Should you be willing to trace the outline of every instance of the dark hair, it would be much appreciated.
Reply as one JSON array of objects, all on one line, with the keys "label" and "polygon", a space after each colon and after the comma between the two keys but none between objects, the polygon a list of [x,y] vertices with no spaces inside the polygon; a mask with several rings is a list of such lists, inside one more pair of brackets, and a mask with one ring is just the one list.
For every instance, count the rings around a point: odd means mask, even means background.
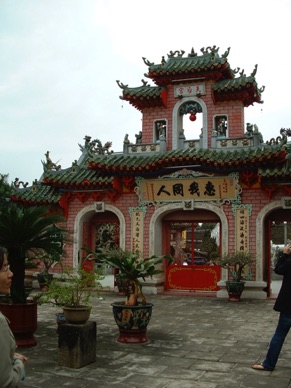
[{"label": "dark hair", "polygon": [[7,257],[7,249],[1,246],[0,247],[0,268],[2,268],[4,262],[4,258],[5,254]]}]

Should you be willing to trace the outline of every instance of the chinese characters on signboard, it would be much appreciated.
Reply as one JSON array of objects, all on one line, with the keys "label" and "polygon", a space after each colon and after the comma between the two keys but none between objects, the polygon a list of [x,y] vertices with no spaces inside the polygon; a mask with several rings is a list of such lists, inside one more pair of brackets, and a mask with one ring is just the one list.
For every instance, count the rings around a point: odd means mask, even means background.
[{"label": "chinese characters on signboard", "polygon": [[139,252],[141,255],[143,252],[143,221],[144,215],[142,211],[141,211],[136,210],[132,212],[131,217],[131,250],[134,252]]},{"label": "chinese characters on signboard", "polygon": [[188,96],[201,95],[205,95],[205,84],[194,84],[190,85],[176,86],[175,89],[175,97],[182,96]]},{"label": "chinese characters on signboard", "polygon": [[141,200],[145,202],[162,201],[175,201],[184,200],[207,201],[212,201],[225,199],[230,200],[235,200],[237,196],[235,179],[231,177],[200,177],[190,179],[186,178],[180,179],[164,179],[144,180],[140,181]]},{"label": "chinese characters on signboard", "polygon": [[249,213],[247,208],[237,208],[236,211],[236,251],[241,252],[248,252],[249,250]]}]

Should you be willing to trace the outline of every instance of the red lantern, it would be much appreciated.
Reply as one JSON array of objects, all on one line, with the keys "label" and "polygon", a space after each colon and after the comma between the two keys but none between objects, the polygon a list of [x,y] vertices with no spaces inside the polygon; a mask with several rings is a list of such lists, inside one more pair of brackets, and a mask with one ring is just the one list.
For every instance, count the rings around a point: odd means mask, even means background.
[{"label": "red lantern", "polygon": [[190,121],[195,121],[196,119],[196,114],[190,114],[190,118],[189,116]]}]

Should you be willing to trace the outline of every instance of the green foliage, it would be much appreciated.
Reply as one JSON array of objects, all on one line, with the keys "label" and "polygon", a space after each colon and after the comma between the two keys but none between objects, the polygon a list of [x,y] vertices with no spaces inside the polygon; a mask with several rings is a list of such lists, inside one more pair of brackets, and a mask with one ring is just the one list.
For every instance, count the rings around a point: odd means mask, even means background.
[{"label": "green foliage", "polygon": [[234,281],[241,281],[243,277],[242,274],[243,270],[246,266],[256,262],[256,257],[252,254],[250,252],[236,251],[238,252],[228,253],[226,254],[221,257],[216,259],[217,264],[221,266],[223,268],[228,269]]},{"label": "green foliage", "polygon": [[53,281],[48,285],[47,289],[38,295],[37,299],[39,303],[50,303],[58,306],[75,307],[85,306],[88,305],[92,297],[98,295],[95,287],[102,287],[98,280],[100,279],[96,273],[92,272],[87,272],[81,269],[78,270],[66,269],[60,278],[51,280]]},{"label": "green foliage", "polygon": [[26,299],[24,284],[26,258],[36,254],[46,253],[49,255],[58,256],[63,255],[63,243],[70,240],[68,231],[62,228],[57,228],[56,225],[64,221],[63,216],[57,213],[50,213],[46,207],[21,207],[15,204],[10,204],[1,210],[0,225],[0,245],[6,247],[8,251],[8,260],[14,275],[12,279],[11,295],[12,299],[15,303],[25,303]]},{"label": "green foliage", "polygon": [[131,280],[136,281],[142,278],[144,281],[146,277],[151,277],[164,271],[155,268],[157,265],[162,263],[164,256],[160,257],[154,256],[147,258],[139,258],[138,254],[128,251],[124,251],[121,249],[108,249],[110,250],[105,250],[96,255],[100,258],[100,260],[113,267],[119,270],[119,276],[122,278]]},{"label": "green foliage", "polygon": [[55,252],[53,253],[49,253],[41,251],[42,252],[39,252],[35,255],[29,258],[29,262],[30,260],[31,262],[36,260],[41,262],[44,264],[44,268],[42,272],[45,274],[48,274],[50,269],[53,265],[59,264],[62,268],[63,255],[59,253]]},{"label": "green foliage", "polygon": [[211,231],[209,230],[205,230],[202,239],[202,243],[201,241],[200,247],[201,251],[206,252],[208,257],[211,258],[212,255],[213,257],[213,253],[217,253],[218,249],[215,237],[211,237]]},{"label": "green foliage", "polygon": [[13,192],[13,186],[8,183],[8,174],[0,174],[0,211],[7,206],[8,202],[10,197]]},{"label": "green foliage", "polygon": [[116,277],[121,281],[130,281],[135,283],[144,303],[146,302],[145,298],[142,292],[142,285],[140,279],[144,280],[148,277],[154,277],[152,276],[165,272],[161,269],[157,269],[156,266],[163,263],[164,258],[170,263],[174,262],[171,255],[155,256],[156,255],[146,258],[139,258],[139,254],[119,248],[107,249],[101,249],[96,253],[86,248],[83,248],[87,253],[95,255],[96,259],[116,269],[119,271]]}]

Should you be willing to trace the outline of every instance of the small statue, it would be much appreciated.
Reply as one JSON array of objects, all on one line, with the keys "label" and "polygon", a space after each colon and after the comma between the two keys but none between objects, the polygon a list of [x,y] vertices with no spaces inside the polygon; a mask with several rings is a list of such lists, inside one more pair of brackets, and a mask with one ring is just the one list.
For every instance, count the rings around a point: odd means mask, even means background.
[{"label": "small statue", "polygon": [[19,180],[19,178],[15,178],[15,181],[13,183],[14,187],[19,188],[21,184],[24,188],[28,186],[28,182],[24,183],[24,182]]},{"label": "small statue", "polygon": [[219,136],[226,136],[226,128],[227,130],[226,119],[224,118],[220,118],[220,119],[217,126],[217,131]]},{"label": "small statue", "polygon": [[84,141],[85,139],[85,145],[83,146],[79,144],[79,146],[82,152],[86,151],[101,155],[108,154],[110,154],[114,152],[112,149],[110,152],[109,148],[110,149],[112,145],[112,142],[108,141],[103,146],[101,141],[98,139],[91,140],[91,137],[89,136],[85,136]]},{"label": "small statue", "polygon": [[140,133],[135,135],[136,139],[136,144],[141,144],[142,142],[142,131],[140,131],[138,132]]},{"label": "small statue", "polygon": [[43,160],[42,162],[44,170],[45,171],[52,170],[56,170],[56,171],[61,169],[61,165],[57,165],[58,161],[57,163],[53,163],[49,155],[50,151],[47,151],[45,154],[46,159],[45,163]]}]

